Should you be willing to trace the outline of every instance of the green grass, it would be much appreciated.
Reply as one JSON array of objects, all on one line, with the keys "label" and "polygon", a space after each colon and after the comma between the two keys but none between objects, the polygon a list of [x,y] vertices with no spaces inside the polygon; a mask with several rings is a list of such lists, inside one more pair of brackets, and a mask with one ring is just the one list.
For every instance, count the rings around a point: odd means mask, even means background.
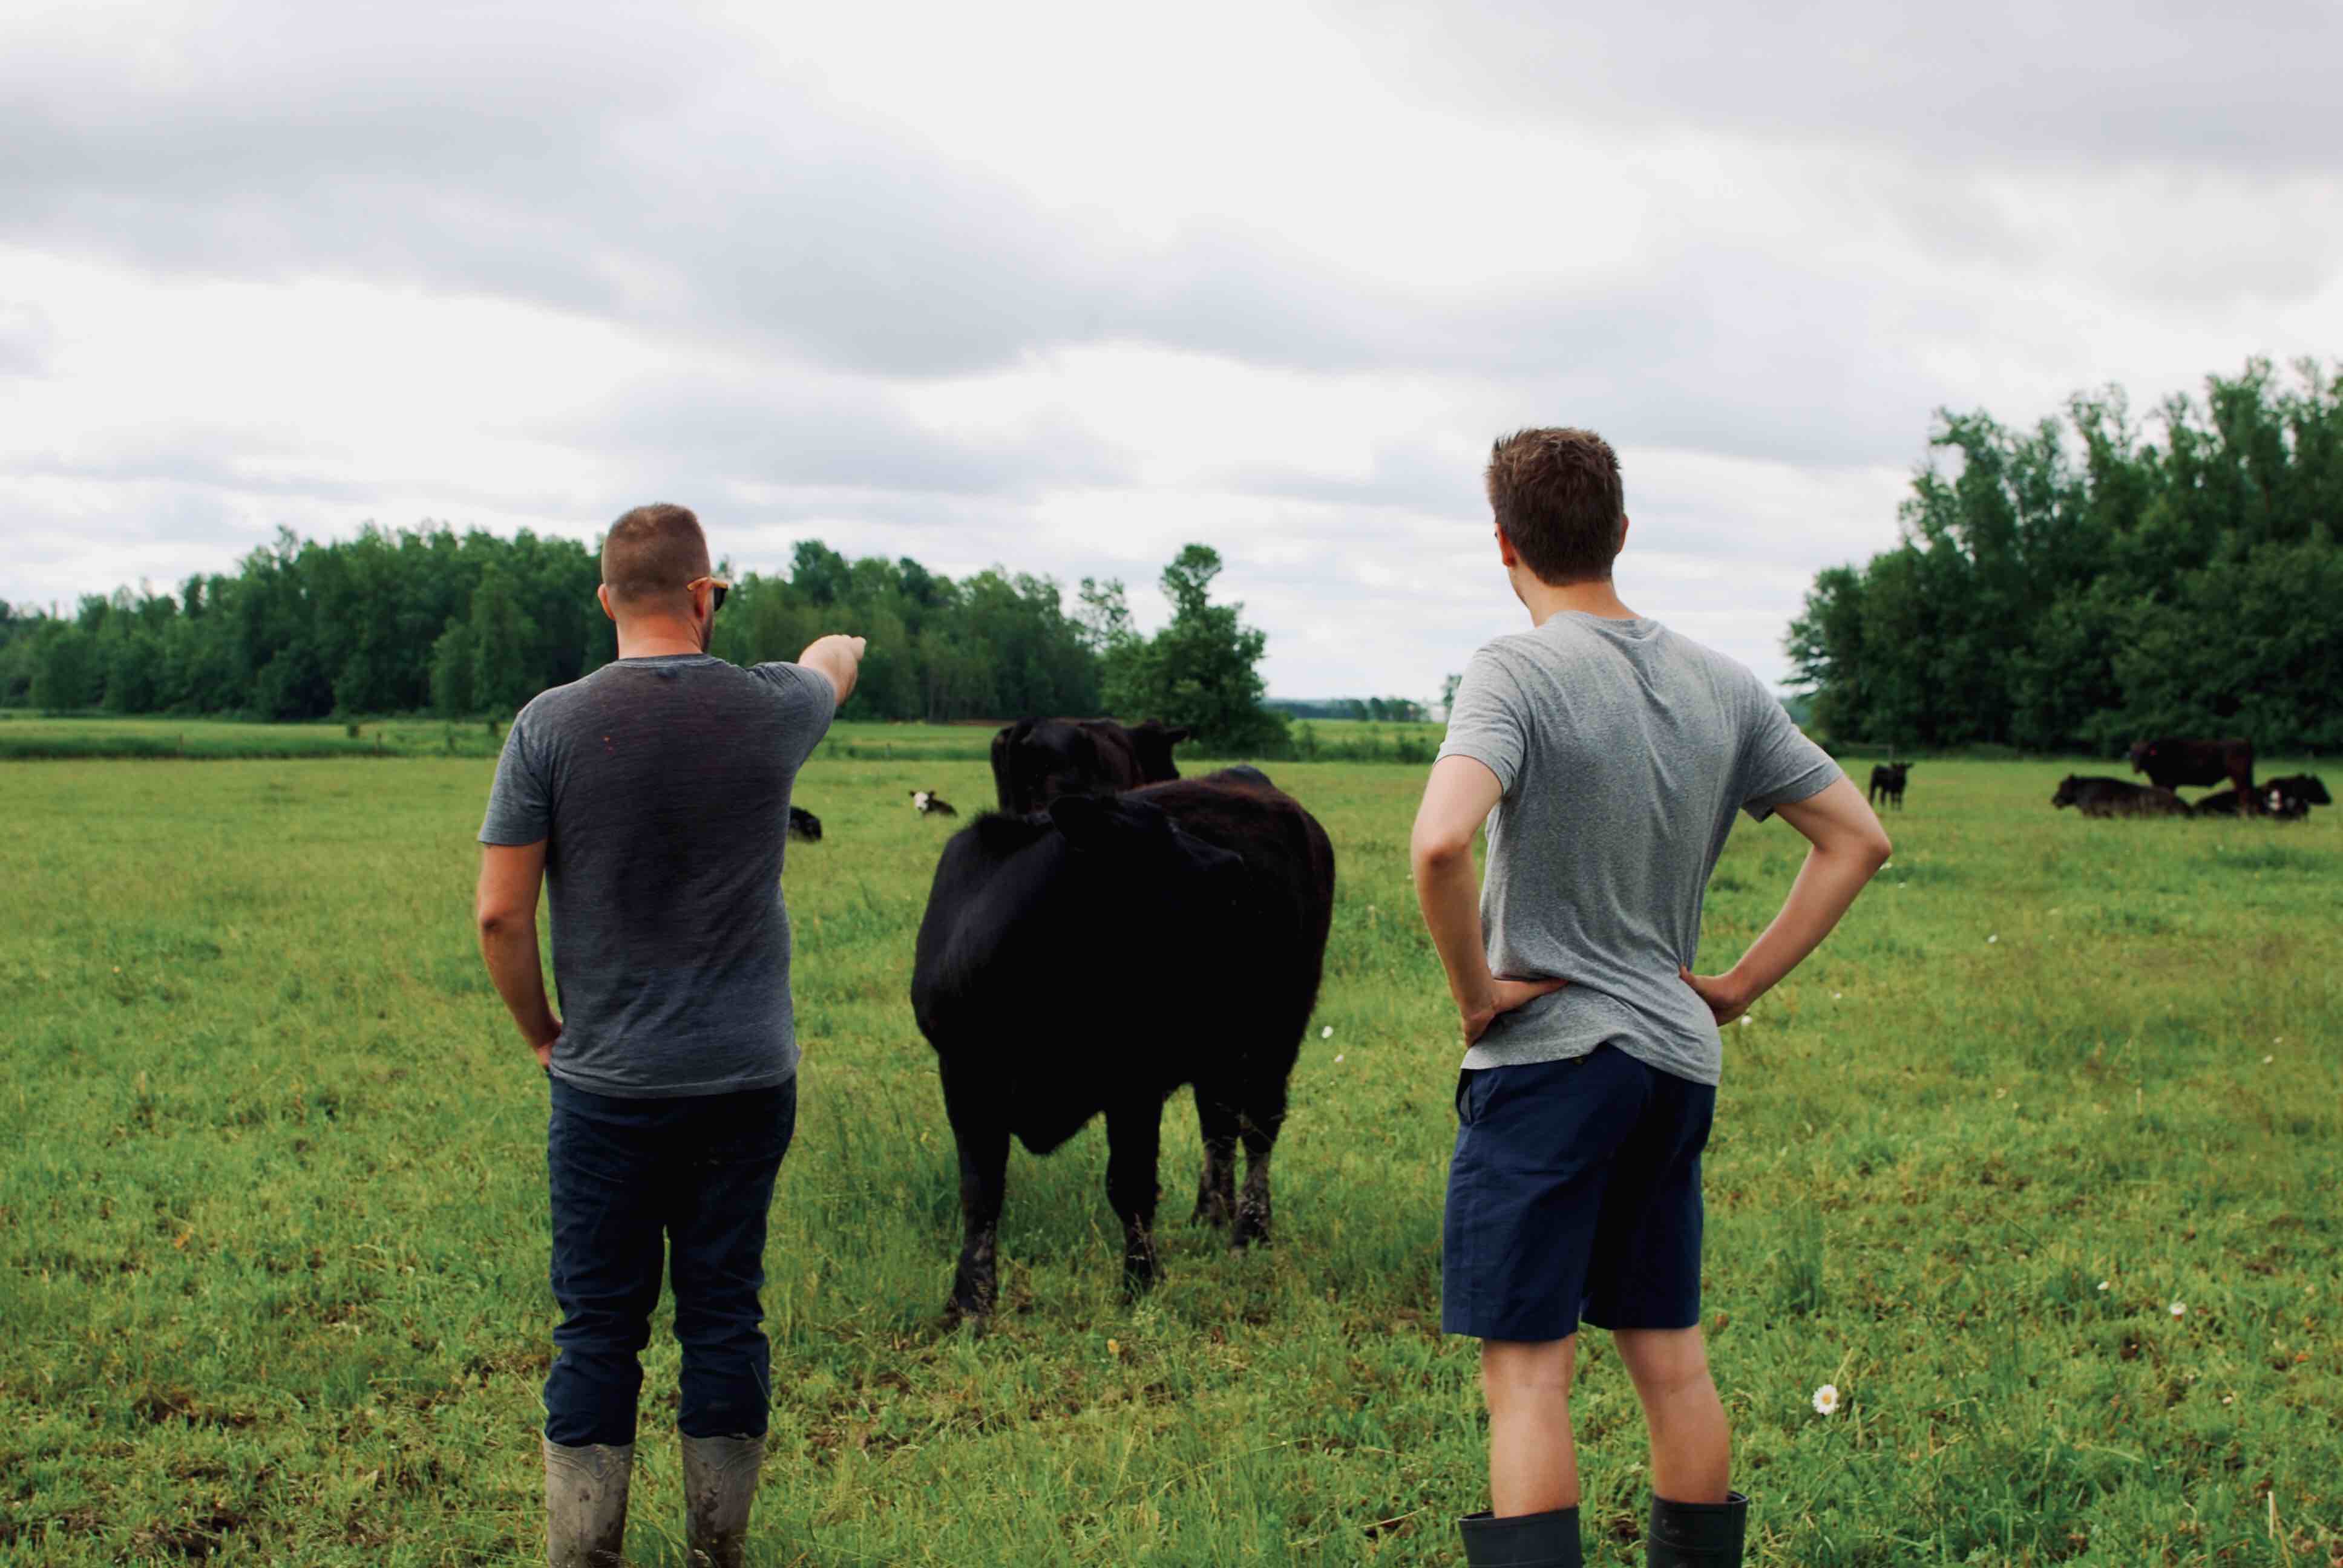
[{"label": "green grass", "polygon": [[[1771,1565],[2343,1563],[2343,1061],[2342,814],[2302,823],[2083,821],[2046,803],[2063,765],[1940,762],[1916,772],[1893,865],[1818,958],[1732,1031],[1709,1182],[1707,1321],[1753,1514],[1750,1561]],[[468,913],[486,759],[0,765],[5,1080],[0,1111],[0,1563],[524,1564],[540,1552],[535,1431],[548,1340],[541,1079],[511,1033],[475,957]],[[1185,1100],[1166,1112],[1166,1283],[1139,1306],[1122,1302],[1097,1128],[1052,1160],[1012,1159],[1001,1314],[980,1342],[940,1328],[957,1233],[956,1181],[932,1064],[905,1002],[910,940],[943,828],[902,804],[913,785],[981,803],[981,761],[823,759],[800,783],[829,837],[789,854],[806,1062],[799,1139],[784,1170],[768,1261],[777,1405],[757,1538],[769,1563],[1418,1564],[1453,1561],[1452,1518],[1483,1497],[1473,1347],[1437,1333],[1438,1217],[1457,1050],[1403,862],[1416,769],[1279,763],[1273,771],[1333,832],[1342,879],[1324,995],[1293,1081],[1295,1112],[1278,1158],[1278,1245],[1236,1259],[1181,1221],[1198,1151]],[[1579,1392],[1591,1563],[1640,1563],[1642,1432],[1616,1359],[1590,1342]],[[1707,964],[1728,962],[1779,902],[1800,845],[1779,825],[1737,831],[1707,907]],[[666,1317],[650,1353],[632,1561],[681,1563]],[[1847,1396],[1829,1419],[1808,1405],[1825,1381]]]}]

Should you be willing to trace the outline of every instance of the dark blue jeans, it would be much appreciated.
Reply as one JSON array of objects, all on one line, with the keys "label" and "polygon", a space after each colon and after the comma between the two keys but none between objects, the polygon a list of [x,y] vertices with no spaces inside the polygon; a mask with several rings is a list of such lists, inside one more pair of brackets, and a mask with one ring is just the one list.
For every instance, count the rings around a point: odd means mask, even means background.
[{"label": "dark blue jeans", "polygon": [[544,1389],[547,1439],[562,1445],[625,1444],[634,1441],[641,1366],[666,1256],[675,1298],[675,1332],[681,1346],[679,1429],[686,1437],[763,1433],[768,1424],[769,1356],[759,1302],[768,1213],[779,1165],[794,1133],[796,1081],[768,1089],[713,1096],[653,1100],[616,1100],[552,1080],[548,1151],[552,1222],[551,1289],[565,1316],[554,1334],[558,1353]]}]

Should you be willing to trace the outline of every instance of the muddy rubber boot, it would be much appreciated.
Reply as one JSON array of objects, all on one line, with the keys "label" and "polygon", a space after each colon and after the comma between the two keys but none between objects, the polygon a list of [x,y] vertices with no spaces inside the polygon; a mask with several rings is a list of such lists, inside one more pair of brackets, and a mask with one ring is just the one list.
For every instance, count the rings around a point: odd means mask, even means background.
[{"label": "muddy rubber boot", "polygon": [[1583,1568],[1577,1507],[1534,1514],[1497,1518],[1485,1512],[1463,1517],[1459,1523],[1468,1568]]},{"label": "muddy rubber boot", "polygon": [[633,1444],[568,1446],[544,1442],[548,1568],[623,1568],[623,1551]]},{"label": "muddy rubber boot", "polygon": [[691,1568],[746,1568],[745,1543],[765,1445],[763,1436],[741,1435],[681,1439],[687,1511],[687,1561]]},{"label": "muddy rubber boot", "polygon": [[1736,1568],[1742,1563],[1748,1498],[1737,1493],[1731,1493],[1722,1503],[1687,1503],[1654,1497],[1646,1539],[1646,1568]]}]

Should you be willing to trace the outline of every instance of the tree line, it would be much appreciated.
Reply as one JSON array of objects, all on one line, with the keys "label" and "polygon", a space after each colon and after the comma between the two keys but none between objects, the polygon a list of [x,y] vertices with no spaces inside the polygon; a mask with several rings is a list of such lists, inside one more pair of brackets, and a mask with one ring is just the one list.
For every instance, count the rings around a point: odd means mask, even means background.
[{"label": "tree line", "polygon": [[[246,556],[234,573],[191,577],[171,593],[145,588],[84,597],[70,615],[0,606],[0,705],[72,712],[215,714],[286,720],[427,711],[449,718],[508,715],[541,689],[576,679],[617,657],[614,629],[596,603],[599,547],[523,531],[512,538],[433,526],[393,531],[368,525],[347,541],[304,540],[287,531]],[[740,575],[714,624],[710,652],[741,664],[792,658],[820,634],[844,628],[867,636],[870,648],[847,718],[932,721],[1110,711],[1189,726],[1210,747],[1275,749],[1284,719],[1264,709],[1258,667],[1266,638],[1209,594],[1221,560],[1207,546],[1189,545],[1162,576],[1174,617],[1151,637],[1132,626],[1121,582],[1084,580],[1072,613],[1054,579],[993,568],[954,580],[907,557],[850,559],[816,539],[797,543],[786,573]]]},{"label": "tree line", "polygon": [[1814,727],[1832,739],[1931,748],[1990,742],[2036,750],[2077,749],[2110,754],[2147,733],[2243,734],[2266,750],[2343,748],[2343,373],[2304,360],[2288,379],[2257,358],[2237,377],[2208,377],[2203,399],[2175,396],[2157,410],[2152,441],[2117,387],[2071,398],[2063,417],[2014,430],[1983,412],[1939,414],[1929,441],[1934,453],[1900,508],[1902,543],[1864,563],[1820,572],[1786,640],[1798,683],[1812,692]]}]

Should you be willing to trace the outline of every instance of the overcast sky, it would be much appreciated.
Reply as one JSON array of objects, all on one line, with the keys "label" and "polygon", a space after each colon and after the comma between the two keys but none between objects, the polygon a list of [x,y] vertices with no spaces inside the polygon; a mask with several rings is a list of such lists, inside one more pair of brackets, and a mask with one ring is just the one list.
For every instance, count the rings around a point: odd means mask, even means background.
[{"label": "overcast sky", "polygon": [[2343,354],[2343,159],[2334,111],[2343,10],[2331,4],[1934,5],[1619,5],[1576,22],[1550,4],[883,6],[81,4],[0,14],[0,596],[31,603],[219,569],[284,526],[320,538],[425,520],[589,538],[632,503],[689,503],[738,568],[777,569],[801,537],[960,573],[983,567],[1126,578],[1143,624],[1161,618],[1154,577],[1184,541],[1212,543],[1268,645],[1273,694],[1433,694],[1478,642],[1523,624],[1496,567],[1478,471],[1492,436],[1526,423],[1592,426],[1621,449],[1634,531],[1618,578],[1627,601],[1782,678],[1781,635],[1815,569],[1884,548],[1937,406],[2031,421],[2079,388],[2119,382],[2140,407],[2247,357]]}]

